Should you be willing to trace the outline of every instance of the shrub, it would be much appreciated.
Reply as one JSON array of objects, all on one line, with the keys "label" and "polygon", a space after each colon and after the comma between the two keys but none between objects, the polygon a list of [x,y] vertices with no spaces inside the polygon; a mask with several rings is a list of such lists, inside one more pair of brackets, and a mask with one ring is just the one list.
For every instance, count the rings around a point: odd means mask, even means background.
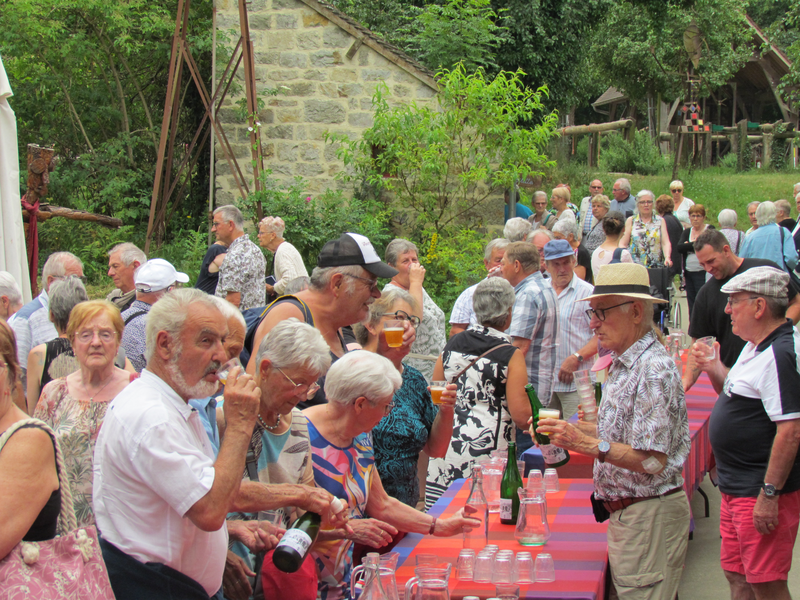
[{"label": "shrub", "polygon": [[632,144],[625,140],[621,134],[614,133],[601,137],[600,163],[603,170],[612,172],[633,173],[645,175],[654,175],[667,168],[668,164],[646,131],[637,131]]}]

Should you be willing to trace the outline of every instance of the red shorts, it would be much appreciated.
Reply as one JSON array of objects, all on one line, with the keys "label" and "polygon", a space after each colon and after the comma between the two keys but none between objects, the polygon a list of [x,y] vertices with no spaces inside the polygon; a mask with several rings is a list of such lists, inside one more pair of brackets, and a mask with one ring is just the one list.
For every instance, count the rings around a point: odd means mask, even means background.
[{"label": "red shorts", "polygon": [[800,521],[800,490],[779,497],[779,525],[773,533],[766,535],[759,534],[753,523],[753,512],[757,497],[735,497],[722,493],[720,524],[721,541],[721,565],[723,569],[745,575],[748,583],[762,583],[780,580],[787,580],[791,565],[792,555]]}]

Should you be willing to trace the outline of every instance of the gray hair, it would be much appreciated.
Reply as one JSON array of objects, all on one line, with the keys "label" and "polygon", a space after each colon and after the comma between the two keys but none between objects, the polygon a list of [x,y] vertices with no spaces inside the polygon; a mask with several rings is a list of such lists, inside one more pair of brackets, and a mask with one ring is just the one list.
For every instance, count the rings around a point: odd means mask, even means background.
[{"label": "gray hair", "polygon": [[305,368],[317,373],[318,377],[326,374],[331,364],[330,349],[319,330],[293,317],[277,323],[262,340],[256,354],[256,369],[260,368],[261,361],[266,357],[276,368]]},{"label": "gray hair", "polygon": [[14,277],[8,271],[0,271],[0,296],[6,296],[12,305],[22,304],[22,293]]},{"label": "gray hair", "polygon": [[774,202],[777,211],[781,212],[787,218],[791,216],[791,205],[787,200],[783,199],[779,199]]},{"label": "gray hair", "polygon": [[120,253],[120,260],[125,266],[129,266],[137,261],[143,266],[147,261],[147,257],[143,251],[134,244],[129,242],[125,242],[116,245],[107,252],[109,257],[116,253]]},{"label": "gray hair", "polygon": [[394,238],[387,246],[385,252],[385,262],[391,266],[395,266],[400,256],[412,251],[418,255],[418,248],[414,243],[408,240],[400,238]]},{"label": "gray hair", "polygon": [[259,224],[259,227],[264,227],[267,232],[271,232],[276,234],[280,237],[282,237],[285,230],[285,223],[282,218],[278,217],[268,216],[262,219]]},{"label": "gray hair", "polygon": [[148,364],[150,363],[156,346],[157,336],[160,331],[165,331],[179,344],[178,339],[187,319],[192,305],[198,303],[219,311],[219,306],[213,298],[204,292],[195,288],[179,288],[166,294],[154,304],[148,313],[146,327],[146,344],[145,357]]},{"label": "gray hair", "polygon": [[559,233],[564,234],[565,238],[572,234],[574,240],[578,241],[578,228],[575,222],[564,220],[558,220],[554,225],[552,229],[553,233]]},{"label": "gray hair", "polygon": [[718,216],[718,221],[721,228],[731,229],[735,227],[738,220],[738,216],[735,210],[731,209],[723,209]]},{"label": "gray hair", "polygon": [[390,288],[369,306],[368,315],[364,322],[355,324],[353,327],[357,342],[363,346],[367,343],[370,335],[365,325],[376,326],[385,313],[390,312],[395,303],[399,301],[405,302],[411,307],[413,312],[417,312],[419,309],[416,299],[407,291],[397,288]]},{"label": "gray hair", "polygon": [[611,208],[610,207],[610,201],[608,196],[604,194],[598,194],[591,199],[591,204],[597,203],[603,206],[607,209]]},{"label": "gray hair", "polygon": [[[336,273],[340,273],[357,277],[363,277],[363,268],[358,265],[351,265],[347,266],[325,267],[315,267],[313,270],[309,279],[309,289],[316,291],[324,291],[330,283],[331,279]],[[349,294],[354,291],[353,280],[348,278],[347,289]]]},{"label": "gray hair", "polygon": [[43,282],[46,282],[49,277],[65,277],[67,268],[71,264],[76,264],[83,268],[83,262],[76,256],[69,252],[55,252],[49,256],[43,268],[42,275]]},{"label": "gray hair", "polygon": [[626,178],[621,178],[617,180],[616,179],[615,183],[619,184],[620,188],[627,192],[629,195],[631,192],[631,186],[630,181]]},{"label": "gray hair", "polygon": [[795,195],[800,195],[800,182],[799,182],[793,185],[793,191]]},{"label": "gray hair", "polygon": [[310,280],[309,276],[300,276],[294,278],[287,283],[284,289],[284,295],[292,295],[302,291],[308,289]]},{"label": "gray hair", "polygon": [[532,230],[525,240],[529,243],[533,243],[533,241],[537,235],[544,235],[551,241],[555,239],[551,231],[547,229],[539,228]]},{"label": "gray hair", "polygon": [[48,308],[51,320],[56,328],[61,333],[66,332],[71,311],[77,304],[89,300],[86,290],[81,280],[78,277],[70,276],[54,282],[49,291],[49,303]]},{"label": "gray hair", "polygon": [[533,245],[526,242],[515,242],[508,245],[506,250],[505,259],[508,263],[512,265],[519,260],[523,273],[532,273],[540,268],[540,258],[538,248]]},{"label": "gray hair", "polygon": [[655,202],[655,196],[653,192],[649,190],[645,189],[644,189],[640,191],[639,191],[636,197],[636,202],[638,203],[645,196],[650,196],[651,200]]},{"label": "gray hair", "polygon": [[765,303],[773,318],[777,319],[781,319],[785,318],[789,302],[788,297],[758,296],[764,299]]},{"label": "gray hair", "polygon": [[766,201],[759,204],[755,214],[757,223],[759,227],[774,223],[776,222],[777,210],[775,204],[770,201]]},{"label": "gray hair", "polygon": [[402,379],[399,373],[390,360],[375,353],[362,350],[357,350],[347,353],[333,364],[327,374],[324,391],[329,402],[334,402],[344,406],[352,406],[357,398],[364,397],[373,404],[382,399],[392,396],[402,386]]},{"label": "gray hair", "polygon": [[526,219],[519,217],[515,217],[508,220],[505,225],[502,236],[510,242],[514,242],[525,241],[526,237],[530,232],[532,228],[532,224]]},{"label": "gray hair", "polygon": [[548,196],[546,192],[540,190],[535,192],[534,193],[532,197],[532,202],[535,202],[537,197],[542,196],[547,200]]},{"label": "gray hair", "polygon": [[[219,297],[208,295],[215,303],[227,322],[230,318],[236,320],[244,329],[246,333],[247,330],[247,324],[240,310],[231,303],[224,299]],[[165,288],[166,291],[169,288]]]},{"label": "gray hair", "polygon": [[213,211],[213,215],[220,214],[225,221],[232,221],[237,230],[242,230],[244,226],[244,219],[240,209],[233,205],[225,205],[217,208]]},{"label": "gray hair", "polygon": [[513,306],[515,299],[514,289],[508,281],[500,277],[493,277],[482,280],[477,286],[473,296],[473,309],[479,324],[496,329],[502,329],[508,316],[509,309]]},{"label": "gray hair", "polygon": [[762,203],[759,201],[753,201],[749,203],[748,203],[745,209],[749,211],[750,207],[754,206],[758,206]]},{"label": "gray hair", "polygon": [[495,238],[488,243],[485,248],[484,259],[487,263],[491,258],[493,251],[498,250],[504,250],[510,242],[504,238]]}]

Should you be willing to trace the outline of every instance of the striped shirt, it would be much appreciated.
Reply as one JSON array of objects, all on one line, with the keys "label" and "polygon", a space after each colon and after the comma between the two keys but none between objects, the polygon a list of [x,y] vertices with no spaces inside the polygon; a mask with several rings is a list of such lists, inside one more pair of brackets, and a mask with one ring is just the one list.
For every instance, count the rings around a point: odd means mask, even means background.
[{"label": "striped shirt", "polygon": [[[589,326],[590,320],[585,311],[589,308],[588,303],[580,300],[593,294],[593,286],[582,280],[573,274],[573,278],[567,287],[562,290],[557,299],[559,324],[558,333],[558,342],[555,357],[552,392],[572,392],[577,390],[574,381],[570,383],[561,383],[558,378],[558,373],[563,362],[571,355],[578,351],[589,342],[593,334]],[[588,367],[588,365],[581,365],[581,368]]]},{"label": "striped shirt", "polygon": [[506,333],[512,336],[531,340],[531,344],[525,357],[529,383],[536,389],[539,398],[546,399],[550,398],[552,391],[552,384],[558,329],[558,309],[556,296],[550,284],[542,277],[541,273],[537,271],[515,286],[516,299],[512,311],[512,322]]},{"label": "striped shirt", "polygon": [[32,348],[58,337],[58,333],[49,317],[49,298],[47,293],[44,289],[38,296],[24,306],[15,314],[15,318],[11,325],[15,333],[17,344],[17,354],[19,363],[22,369],[27,370],[28,354]]}]

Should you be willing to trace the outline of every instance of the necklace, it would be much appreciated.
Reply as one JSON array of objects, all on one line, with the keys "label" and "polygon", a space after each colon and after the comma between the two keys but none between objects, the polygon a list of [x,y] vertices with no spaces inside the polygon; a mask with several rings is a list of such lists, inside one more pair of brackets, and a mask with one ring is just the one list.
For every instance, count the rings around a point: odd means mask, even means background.
[{"label": "necklace", "polygon": [[[92,395],[90,396],[89,401],[92,402],[96,396],[100,394],[111,382],[114,378],[114,374],[113,374],[104,385]],[[81,384],[86,394],[89,395],[89,391],[82,379]]]},{"label": "necklace", "polygon": [[271,426],[266,424],[259,413],[257,416],[258,420],[262,426],[266,429],[270,431],[274,430],[280,426],[281,422],[281,416],[282,415],[278,414],[275,424]]}]

